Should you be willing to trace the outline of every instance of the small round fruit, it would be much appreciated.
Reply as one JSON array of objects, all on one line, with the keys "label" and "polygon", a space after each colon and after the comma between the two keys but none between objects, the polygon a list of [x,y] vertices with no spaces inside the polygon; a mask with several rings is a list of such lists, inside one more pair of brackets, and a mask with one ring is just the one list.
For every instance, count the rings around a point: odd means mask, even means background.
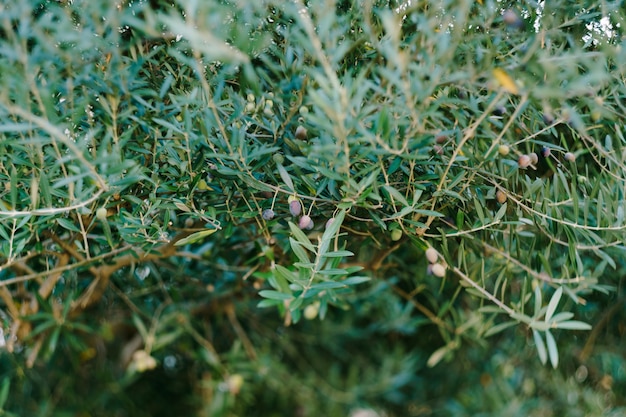
[{"label": "small round fruit", "polygon": [[292,216],[296,217],[297,216],[301,214],[302,208],[300,203],[298,200],[294,200],[289,203],[289,210]]},{"label": "small round fruit", "polygon": [[507,201],[507,197],[505,193],[502,191],[501,190],[497,190],[496,193],[496,201],[497,199],[498,203],[503,204]]},{"label": "small round fruit", "polygon": [[314,303],[305,307],[303,314],[305,319],[310,320],[312,320],[316,318],[318,314],[319,310],[319,303]]},{"label": "small round fruit", "polygon": [[301,106],[299,109],[299,111],[300,115],[304,116],[308,115],[309,111],[308,107],[304,106]]},{"label": "small round fruit", "polygon": [[275,153],[274,155],[273,153],[272,159],[273,159],[275,163],[279,164],[283,164],[285,159],[282,153]]},{"label": "small round fruit", "polygon": [[329,219],[328,219],[325,225],[325,229],[328,229],[334,221],[335,219],[334,217]]},{"label": "small round fruit", "polygon": [[503,14],[503,20],[509,27],[517,29],[521,28],[523,26],[523,22],[519,16],[515,11],[511,9],[507,9]]},{"label": "small round fruit", "polygon": [[439,263],[436,263],[432,265],[432,274],[440,278],[445,276],[446,270],[445,266]]},{"label": "small round fruit", "polygon": [[242,375],[238,374],[234,374],[227,378],[227,385],[228,389],[231,394],[235,395],[239,394],[240,391],[244,383],[244,379]]},{"label": "small round fruit", "polygon": [[538,156],[535,152],[529,154],[529,157],[532,165],[536,165],[538,162]]},{"label": "small round fruit", "polygon": [[306,215],[303,215],[299,220],[298,225],[300,229],[304,229],[309,230],[313,228],[313,222],[310,216]]},{"label": "small round fruit", "polygon": [[308,136],[306,128],[300,125],[296,128],[295,134],[295,138],[301,140],[306,140]]},{"label": "small round fruit", "polygon": [[403,234],[401,229],[395,229],[391,231],[391,239],[392,241],[396,241],[400,240]]},{"label": "small round fruit", "polygon": [[544,158],[548,158],[551,154],[551,149],[548,147],[544,146],[543,148],[542,146],[541,154]]},{"label": "small round fruit", "polygon": [[434,145],[433,147],[433,151],[438,155],[443,155],[444,152],[442,147],[439,145]]},{"label": "small round fruit", "polygon": [[263,112],[266,116],[270,117],[274,115],[274,113],[272,109],[268,107],[265,107],[263,111]]},{"label": "small round fruit", "polygon": [[531,158],[527,155],[523,154],[525,155],[521,155],[518,160],[518,164],[519,168],[525,169],[526,168],[531,164]]},{"label": "small round fruit", "polygon": [[269,99],[265,101],[265,107],[271,109],[272,109],[274,104],[273,102],[274,101],[273,100],[269,100]]},{"label": "small round fruit", "polygon": [[254,94],[250,93],[248,93],[247,96],[247,101],[249,102],[253,102],[255,101],[255,97]]},{"label": "small round fruit", "polygon": [[437,262],[437,261],[439,257],[439,253],[434,248],[430,247],[426,250],[425,255],[429,263],[433,264],[433,263]]},{"label": "small round fruit", "polygon": [[105,207],[101,207],[96,210],[96,215],[95,213],[96,218],[102,221],[106,220],[107,214],[107,210]]},{"label": "small round fruit", "polygon": [[508,155],[510,151],[510,147],[507,145],[500,145],[498,149],[499,154],[502,156],[506,156]]},{"label": "small round fruit", "polygon": [[571,162],[575,161],[576,157],[573,153],[569,152],[566,152],[564,155],[564,159],[570,162]]},{"label": "small round fruit", "polygon": [[255,104],[252,102],[248,102],[245,107],[245,111],[248,113],[254,112],[255,108],[256,108]]},{"label": "small round fruit", "polygon": [[273,210],[271,209],[267,209],[262,212],[262,218],[265,220],[270,220],[274,218],[275,214]]}]

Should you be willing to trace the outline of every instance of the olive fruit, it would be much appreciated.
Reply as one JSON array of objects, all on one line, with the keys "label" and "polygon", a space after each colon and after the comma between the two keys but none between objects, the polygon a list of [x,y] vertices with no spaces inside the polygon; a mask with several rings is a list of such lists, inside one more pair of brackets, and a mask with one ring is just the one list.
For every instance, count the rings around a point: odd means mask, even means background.
[{"label": "olive fruit", "polygon": [[432,265],[432,269],[431,270],[433,275],[437,276],[438,277],[444,277],[445,275],[446,270],[445,266],[439,263],[436,263]]},{"label": "olive fruit", "polygon": [[301,203],[297,200],[293,200],[289,202],[289,210],[292,216],[296,217],[297,216],[301,214],[302,208]]},{"label": "olive fruit", "polygon": [[500,145],[498,149],[499,154],[502,156],[506,156],[509,154],[510,150],[509,146],[507,145]]},{"label": "olive fruit", "polygon": [[299,219],[298,226],[299,228],[309,230],[313,228],[313,222],[310,216],[306,215],[304,215]]},{"label": "olive fruit", "polygon": [[279,164],[283,164],[285,159],[282,153],[276,153],[272,155],[272,159],[273,159],[275,163]]},{"label": "olive fruit", "polygon": [[301,125],[300,125],[296,128],[295,133],[295,138],[301,140],[306,140],[308,136],[307,131],[307,129]]},{"label": "olive fruit", "polygon": [[573,153],[569,152],[566,152],[564,155],[564,159],[570,162],[571,162],[575,161],[576,157]]},{"label": "olive fruit", "polygon": [[503,204],[506,202],[507,198],[506,194],[502,191],[501,190],[497,190],[496,193],[496,201],[497,199],[498,203]]},{"label": "olive fruit", "polygon": [[531,159],[530,156],[524,154],[519,157],[518,162],[519,167],[523,169],[527,168],[531,163]]},{"label": "olive fruit", "polygon": [[317,317],[319,310],[319,303],[314,303],[305,307],[303,314],[305,319],[310,320],[314,319]]},{"label": "olive fruit", "polygon": [[105,207],[101,207],[97,209],[95,214],[96,218],[102,221],[106,220],[107,214],[107,210]]},{"label": "olive fruit", "polygon": [[548,158],[551,154],[551,149],[548,147],[544,146],[543,148],[542,146],[541,154],[544,158]]},{"label": "olive fruit", "polygon": [[530,159],[532,165],[536,165],[538,162],[538,156],[537,154],[533,152],[528,155]]},{"label": "olive fruit", "polygon": [[274,218],[275,214],[273,210],[271,209],[267,209],[262,212],[262,218],[265,220],[270,220]]},{"label": "olive fruit", "polygon": [[309,113],[309,111],[308,107],[304,106],[301,106],[299,109],[299,111],[300,115],[305,116]]},{"label": "olive fruit", "polygon": [[434,248],[430,247],[426,250],[425,254],[428,261],[430,264],[437,262],[439,256],[438,252]]},{"label": "olive fruit", "polygon": [[400,240],[403,234],[401,229],[395,229],[391,231],[391,239],[392,241],[396,241]]},{"label": "olive fruit", "polygon": [[329,219],[328,219],[325,225],[325,229],[329,229],[327,228],[330,227],[330,225],[334,222],[335,218],[334,217]]}]

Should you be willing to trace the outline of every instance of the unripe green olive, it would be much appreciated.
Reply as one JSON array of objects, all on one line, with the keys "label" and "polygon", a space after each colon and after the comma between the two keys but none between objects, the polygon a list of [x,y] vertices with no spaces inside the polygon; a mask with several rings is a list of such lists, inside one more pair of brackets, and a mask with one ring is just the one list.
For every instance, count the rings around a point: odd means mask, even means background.
[{"label": "unripe green olive", "polygon": [[571,162],[575,161],[576,157],[573,153],[569,152],[566,152],[564,155],[564,159],[570,162]]},{"label": "unripe green olive", "polygon": [[105,207],[101,207],[96,210],[96,215],[95,213],[96,218],[102,221],[106,220],[107,214],[107,210]]},{"label": "unripe green olive", "polygon": [[538,162],[538,156],[537,154],[533,152],[528,155],[530,159],[530,161],[532,165],[536,165]]},{"label": "unripe green olive", "polygon": [[499,154],[502,156],[506,156],[509,154],[510,150],[509,146],[507,145],[500,145],[498,149]]},{"label": "unripe green olive", "polygon": [[248,102],[245,107],[245,111],[249,113],[254,112],[254,111],[256,107],[254,103],[252,102]]},{"label": "unripe green olive", "polygon": [[304,116],[308,115],[309,111],[309,110],[307,106],[301,106],[299,109],[299,111],[300,115]]},{"label": "unripe green olive", "polygon": [[396,241],[400,240],[403,234],[402,230],[400,229],[395,229],[391,231],[391,239],[392,241]]},{"label": "unripe green olive", "polygon": [[275,163],[279,164],[283,164],[285,159],[282,153],[275,153],[274,155],[273,153],[272,159],[273,159]]},{"label": "unripe green olive", "polygon": [[319,310],[319,304],[320,303],[316,302],[305,307],[303,314],[305,319],[310,320],[312,320],[316,318],[318,314]]},{"label": "unripe green olive", "polygon": [[247,96],[247,101],[250,102],[254,102],[255,100],[255,95],[251,93],[248,93]]}]

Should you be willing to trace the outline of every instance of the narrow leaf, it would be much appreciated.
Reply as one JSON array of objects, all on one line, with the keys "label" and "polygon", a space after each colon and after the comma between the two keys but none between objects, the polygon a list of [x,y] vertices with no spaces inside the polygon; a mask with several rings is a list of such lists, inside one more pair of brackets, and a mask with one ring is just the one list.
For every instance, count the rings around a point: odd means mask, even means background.
[{"label": "narrow leaf", "polygon": [[557,346],[554,338],[550,331],[546,331],[546,338],[548,354],[553,368],[557,368],[559,360]]},{"label": "narrow leaf", "polygon": [[591,330],[592,326],[587,323],[586,323],[579,321],[573,320],[571,321],[566,321],[555,323],[553,326],[559,329],[580,330]]},{"label": "narrow leaf", "polygon": [[277,164],[277,167],[280,175],[283,181],[287,187],[290,191],[295,192],[295,188],[293,183],[288,173],[282,164]]},{"label": "narrow leaf", "polygon": [[191,244],[201,240],[217,231],[217,229],[207,229],[209,230],[205,230],[194,233],[180,240],[175,243],[175,246],[180,246],[188,244]]},{"label": "narrow leaf", "polygon": [[544,364],[547,362],[547,353],[545,345],[543,340],[539,331],[533,329],[533,336],[534,340],[541,363]]},{"label": "narrow leaf", "polygon": [[555,292],[552,297],[548,305],[545,317],[546,322],[550,321],[551,318],[555,311],[557,307],[563,292],[563,288],[559,287]]}]

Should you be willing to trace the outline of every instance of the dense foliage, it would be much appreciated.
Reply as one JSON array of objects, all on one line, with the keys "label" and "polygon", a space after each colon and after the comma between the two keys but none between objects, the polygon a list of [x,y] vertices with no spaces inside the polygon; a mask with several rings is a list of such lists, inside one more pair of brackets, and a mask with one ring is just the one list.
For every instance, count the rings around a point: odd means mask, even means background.
[{"label": "dense foliage", "polygon": [[0,362],[0,407],[5,415],[120,416],[350,415],[355,416],[600,416],[626,413],[624,318],[626,147],[623,122],[626,116],[624,5],[620,2],[542,2],[353,0],[349,1],[114,1],[34,1],[0,2],[0,292],[4,350]]}]

